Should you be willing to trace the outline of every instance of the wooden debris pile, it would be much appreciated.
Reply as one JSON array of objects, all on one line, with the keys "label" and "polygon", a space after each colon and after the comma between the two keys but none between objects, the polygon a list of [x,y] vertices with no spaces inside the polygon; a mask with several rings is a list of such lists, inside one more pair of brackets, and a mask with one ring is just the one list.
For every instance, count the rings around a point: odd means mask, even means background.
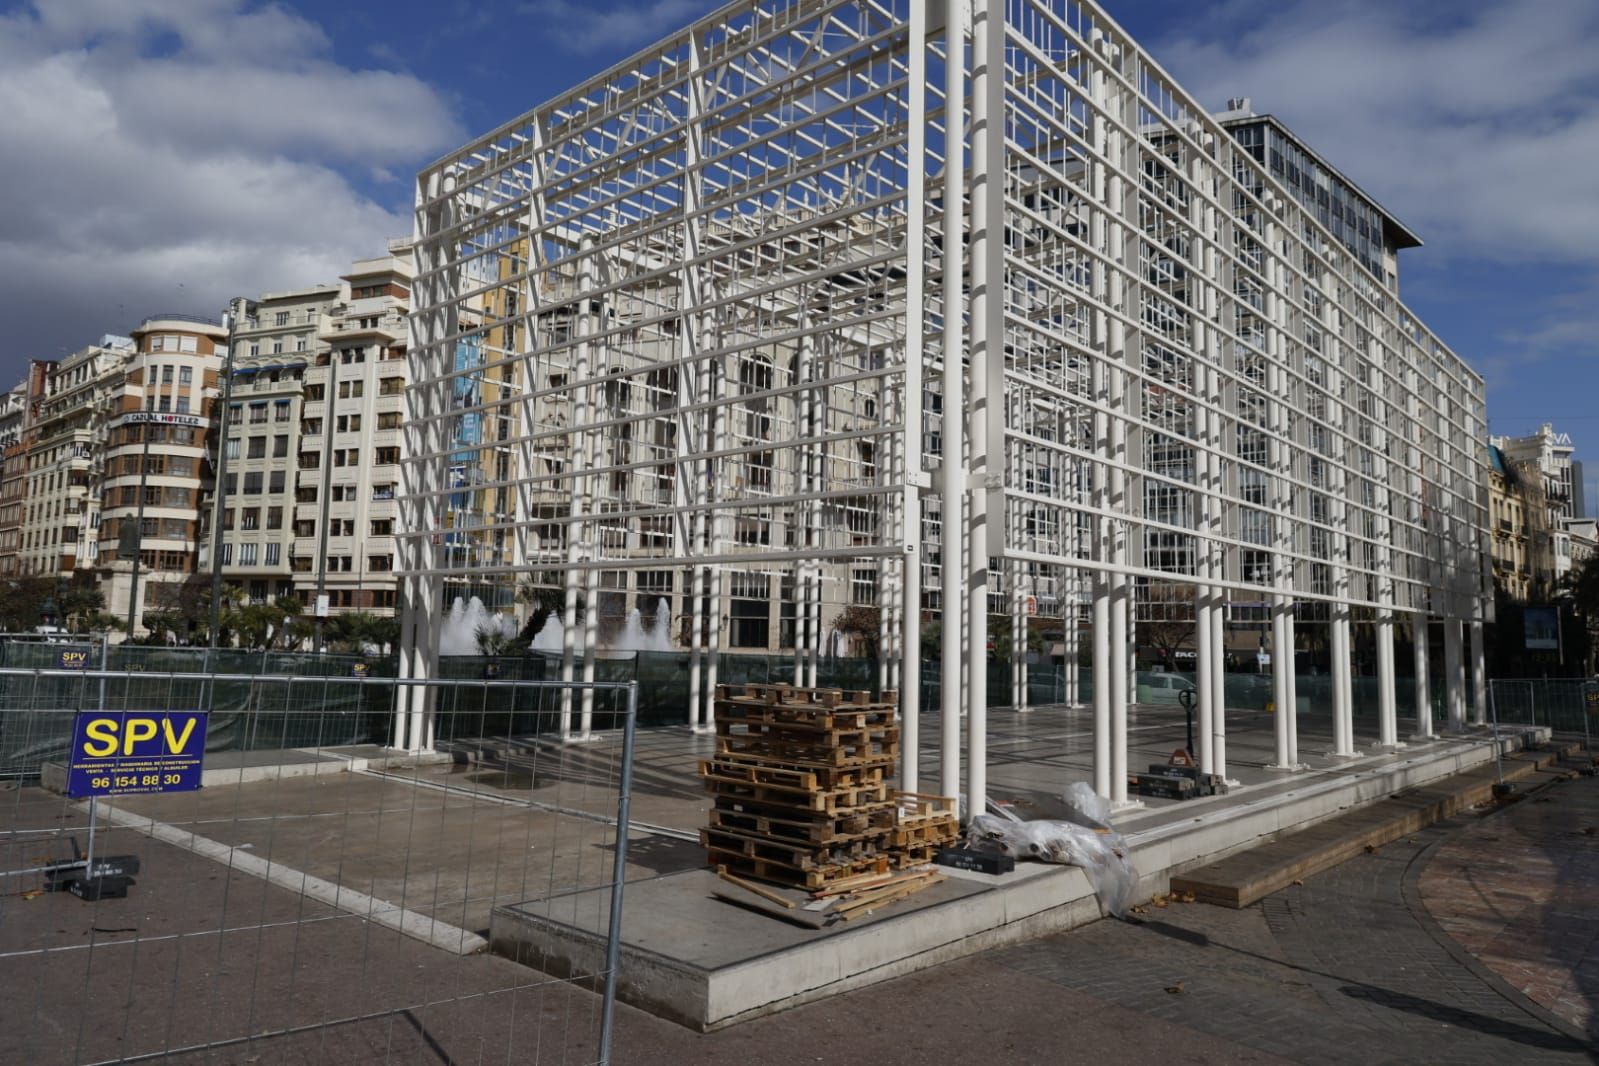
[{"label": "wooden debris pile", "polygon": [[[893,876],[893,872],[930,861],[939,848],[955,842],[959,829],[952,802],[942,797],[892,791],[889,780],[899,755],[899,727],[895,719],[896,695],[890,691],[878,702],[864,692],[753,684],[718,687],[715,707],[716,755],[700,764],[700,774],[713,798],[708,824],[700,833],[711,863],[736,878],[746,877],[816,893]],[[897,887],[926,887],[924,879],[892,882]]]}]

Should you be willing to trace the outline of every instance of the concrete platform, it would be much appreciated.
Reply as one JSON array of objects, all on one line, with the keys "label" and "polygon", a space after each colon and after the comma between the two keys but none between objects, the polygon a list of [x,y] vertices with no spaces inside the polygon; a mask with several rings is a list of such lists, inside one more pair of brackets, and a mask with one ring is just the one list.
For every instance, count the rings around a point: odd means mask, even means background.
[{"label": "concrete platform", "polygon": [[[716,878],[703,869],[683,870],[627,884],[620,992],[622,1000],[696,1029],[711,1030],[1004,944],[1076,927],[1102,915],[1084,874],[1075,868],[1026,864],[1001,878],[950,870],[950,881],[859,922],[814,931],[803,929],[709,898]],[[1493,761],[1494,742],[1486,732],[1424,742],[1395,753],[1344,760],[1314,758],[1311,769],[1288,775],[1265,769],[1270,747],[1269,719],[1246,724],[1240,716],[1233,773],[1242,783],[1228,795],[1177,803],[1155,801],[1116,819],[1133,848],[1142,898],[1167,890],[1171,876],[1350,810]],[[609,890],[593,890],[496,907],[490,919],[490,950],[559,975],[600,970]],[[1079,712],[1061,710],[1013,716],[990,734],[1000,751],[990,765],[991,795],[1046,817],[1067,781],[1084,775]],[[643,739],[640,756],[652,772],[692,755],[697,739],[663,729]],[[1140,745],[1129,760],[1164,758],[1182,725],[1166,714],[1146,716]],[[1547,730],[1505,731],[1500,743],[1509,751],[1547,742]],[[1305,751],[1316,750],[1315,722],[1300,724]],[[923,753],[936,766],[936,750]]]}]

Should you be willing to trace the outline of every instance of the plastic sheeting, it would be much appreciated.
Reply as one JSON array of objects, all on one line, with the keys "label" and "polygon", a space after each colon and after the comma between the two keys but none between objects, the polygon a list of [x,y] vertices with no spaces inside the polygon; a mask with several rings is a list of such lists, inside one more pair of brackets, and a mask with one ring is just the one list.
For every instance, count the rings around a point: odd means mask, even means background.
[{"label": "plastic sheeting", "polygon": [[1064,799],[1070,820],[1045,820],[1019,821],[1003,816],[984,814],[973,817],[967,835],[973,846],[997,850],[1021,860],[1029,859],[1082,867],[1105,913],[1124,918],[1132,901],[1138,880],[1125,839],[1109,827],[1109,803],[1083,783],[1076,783],[1065,792]]}]

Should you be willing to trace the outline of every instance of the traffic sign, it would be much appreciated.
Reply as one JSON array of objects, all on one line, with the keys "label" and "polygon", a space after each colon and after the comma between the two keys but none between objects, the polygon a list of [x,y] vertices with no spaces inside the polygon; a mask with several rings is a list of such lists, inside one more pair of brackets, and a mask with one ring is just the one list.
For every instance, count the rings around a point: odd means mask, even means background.
[{"label": "traffic sign", "polygon": [[187,791],[201,788],[207,717],[203,712],[181,711],[86,711],[77,713],[70,756],[67,795],[78,798],[109,795]]}]

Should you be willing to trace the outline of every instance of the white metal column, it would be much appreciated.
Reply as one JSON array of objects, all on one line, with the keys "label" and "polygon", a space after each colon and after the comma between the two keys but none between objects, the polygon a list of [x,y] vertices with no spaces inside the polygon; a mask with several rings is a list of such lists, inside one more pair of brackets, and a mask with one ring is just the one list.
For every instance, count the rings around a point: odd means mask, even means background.
[{"label": "white metal column", "polygon": [[996,476],[1002,470],[1003,454],[991,455],[990,416],[1003,419],[1003,396],[992,391],[991,380],[1003,373],[1005,292],[1004,185],[1006,170],[1004,129],[1005,7],[1003,0],[986,0],[974,13],[972,45],[971,214],[971,374],[967,408],[970,437],[968,621],[968,672],[970,689],[967,725],[967,814],[981,813],[986,807],[988,594],[991,520],[999,526],[998,543],[1003,546],[1003,508],[991,514],[990,463],[994,463]]},{"label": "white metal column", "polygon": [[1469,641],[1472,701],[1470,720],[1474,725],[1484,725],[1487,721],[1488,684],[1487,680],[1484,641],[1484,629],[1482,621],[1474,620],[1469,623]]},{"label": "white metal column", "polygon": [[1443,619],[1444,641],[1445,700],[1448,718],[1448,732],[1461,733],[1465,727],[1465,667],[1462,644],[1462,619],[1450,616]]},{"label": "white metal column", "polygon": [[968,0],[947,0],[944,15],[946,38],[946,116],[942,274],[943,334],[940,509],[941,517],[941,607],[940,792],[952,798],[961,794],[961,728],[964,612],[962,608],[964,524],[962,506],[966,490],[964,434],[964,378],[965,326],[963,317],[965,210],[963,121],[965,96],[965,15]]},{"label": "white metal column", "polygon": [[1394,622],[1392,609],[1386,607],[1379,610],[1375,626],[1378,680],[1378,744],[1384,750],[1393,750],[1398,746],[1397,727],[1396,678],[1394,646]]},{"label": "white metal column", "polygon": [[926,221],[926,100],[928,17],[927,4],[912,4],[909,19],[907,170],[906,208],[907,214],[906,262],[907,280],[903,398],[903,474],[905,486],[901,507],[901,531],[904,542],[900,705],[902,756],[899,786],[906,791],[919,791],[920,747],[922,520],[921,488],[923,483],[923,368],[926,352],[924,330]]},{"label": "white metal column", "polygon": [[1427,612],[1415,612],[1412,619],[1413,653],[1413,666],[1415,678],[1415,697],[1416,739],[1428,739],[1434,736],[1432,721],[1429,675],[1429,621]]}]

